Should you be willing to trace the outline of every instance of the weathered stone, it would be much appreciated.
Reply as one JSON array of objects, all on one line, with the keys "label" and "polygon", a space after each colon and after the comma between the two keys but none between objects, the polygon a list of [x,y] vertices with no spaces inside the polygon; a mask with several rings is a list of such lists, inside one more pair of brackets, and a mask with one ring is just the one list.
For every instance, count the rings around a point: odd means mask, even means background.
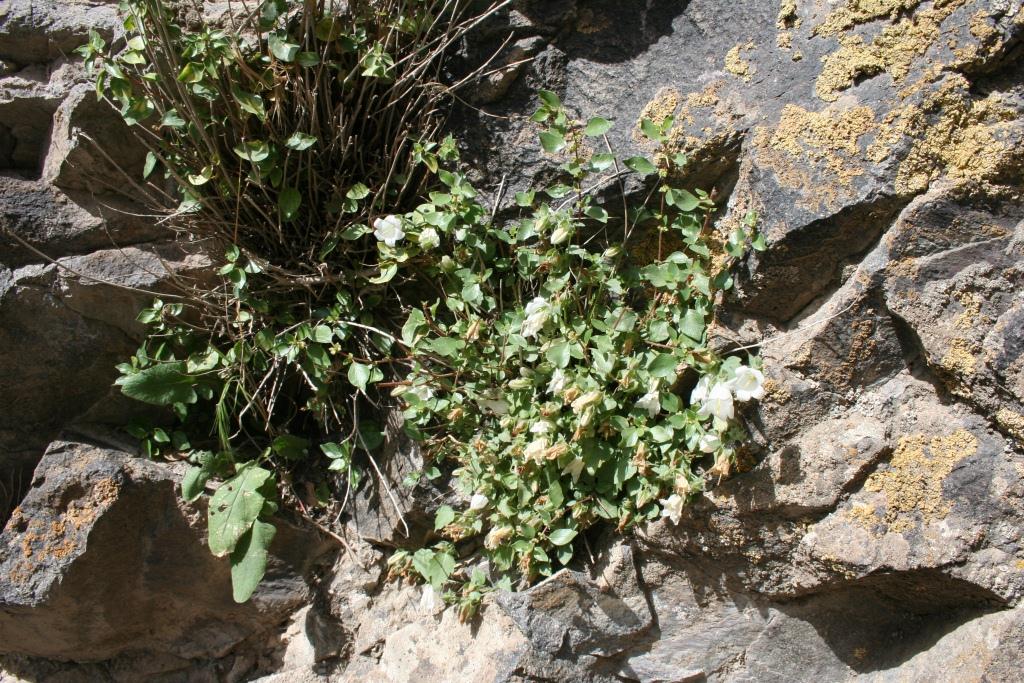
[{"label": "weathered stone", "polygon": [[890,309],[912,328],[926,361],[950,392],[973,403],[1002,423],[1002,428],[1012,434],[1017,429],[1016,438],[1024,439],[1024,331],[1024,266],[1024,200],[1019,196],[939,189],[920,197],[907,209],[885,237],[889,261],[885,273],[885,290]]},{"label": "weathered stone", "polygon": [[120,25],[115,2],[84,0],[9,0],[0,12],[0,59],[9,60],[21,64],[44,63],[72,54],[75,49],[87,41],[89,29],[97,30],[108,39],[112,36],[114,28]]},{"label": "weathered stone", "polygon": [[37,468],[32,488],[8,523],[0,539],[4,551],[0,576],[0,651],[61,660],[98,661],[138,652],[157,652],[188,660],[221,657],[252,634],[271,630],[310,596],[304,579],[311,561],[324,551],[323,544],[283,523],[272,550],[273,557],[268,574],[250,603],[239,605],[232,602],[228,561],[212,557],[205,545],[201,511],[180,506],[177,497],[177,476],[167,468],[122,454],[82,444],[55,443]]},{"label": "weathered stone", "polygon": [[43,180],[65,190],[78,190],[101,194],[121,194],[139,197],[144,193],[138,185],[141,181],[146,149],[107,101],[96,100],[94,86],[83,84],[74,88],[61,103],[54,114],[49,146],[42,171]]},{"label": "weathered stone", "polygon": [[40,65],[28,66],[11,75],[0,78],[0,171],[14,171],[28,178],[40,178],[48,145],[53,116],[61,102],[79,74],[79,66],[64,62],[56,66]]},{"label": "weathered stone", "polygon": [[[373,475],[354,497],[349,524],[358,536],[369,542],[394,547],[420,547],[433,532],[435,511],[451,495],[440,482],[435,482],[422,475],[425,469],[425,463],[419,447],[401,429],[401,412],[390,410],[385,417],[385,444],[370,466]],[[411,477],[417,482],[410,487],[405,481]]]},{"label": "weathered stone", "polygon": [[[137,248],[103,251],[61,259],[58,265],[29,265],[12,272],[0,293],[0,393],[20,398],[0,413],[0,467],[8,460],[8,453],[32,453],[37,460],[45,444],[108,395],[117,373],[115,366],[134,352],[144,330],[134,317],[155,292],[169,291],[169,281],[175,277],[186,278],[209,265],[206,258],[171,245],[157,245],[143,249]],[[120,410],[107,410],[106,420],[124,422],[130,413]],[[34,464],[31,456],[16,458]]]},{"label": "weathered stone", "polygon": [[167,237],[167,231],[138,215],[138,207],[115,196],[94,197],[80,191],[64,192],[44,182],[0,175],[0,217],[5,228],[30,244],[33,250],[0,230],[0,259],[9,269],[65,256],[134,245]]},{"label": "weathered stone", "polygon": [[491,605],[485,609],[478,622],[460,623],[454,609],[448,609],[439,616],[414,617],[408,612],[404,623],[398,623],[383,642],[378,659],[358,657],[338,680],[346,682],[408,683],[426,681],[478,680],[499,682],[517,680],[512,676],[527,642],[512,620]]},{"label": "weathered stone", "polygon": [[588,655],[610,657],[633,645],[653,628],[654,621],[645,597],[639,586],[632,550],[623,543],[610,548],[607,558],[593,569],[594,580],[588,575],[563,569],[550,578],[524,592],[500,594],[496,599],[530,641],[531,646],[550,655],[574,658]]}]

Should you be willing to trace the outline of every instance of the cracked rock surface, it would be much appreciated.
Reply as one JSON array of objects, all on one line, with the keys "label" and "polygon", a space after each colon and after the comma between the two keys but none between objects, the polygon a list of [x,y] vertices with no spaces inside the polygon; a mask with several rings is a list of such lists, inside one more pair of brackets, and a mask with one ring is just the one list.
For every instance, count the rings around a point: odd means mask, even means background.
[{"label": "cracked rock surface", "polygon": [[[675,524],[657,521],[627,539],[610,536],[595,547],[593,568],[562,572],[522,593],[495,595],[470,624],[423,598],[422,589],[386,579],[385,557],[404,535],[367,490],[352,550],[334,557],[312,538],[279,552],[278,573],[252,611],[222,604],[225,566],[204,553],[198,512],[174,500],[175,470],[129,459],[111,428],[129,413],[110,391],[115,366],[139,341],[134,312],[143,300],[122,287],[160,291],[176,276],[202,272],[207,259],[171,243],[116,193],[117,173],[86,142],[102,138],[126,168],[139,161],[113,116],[84,94],[81,70],[69,55],[92,25],[109,34],[116,24],[113,3],[12,1],[0,11],[0,220],[22,239],[0,242],[0,513],[11,516],[0,538],[0,681],[150,680],[612,682],[1018,681],[1024,644],[1024,290],[1024,17],[1020,0],[690,0],[521,0],[483,28],[466,52],[490,55],[505,45],[472,105],[453,119],[479,186],[505,202],[535,179],[548,179],[560,160],[541,153],[530,121],[537,87],[554,89],[580,118],[601,115],[615,122],[612,142],[624,151],[650,151],[637,132],[639,119],[674,115],[671,143],[690,158],[683,182],[715,192],[722,230],[757,210],[769,249],[746,259],[714,332],[722,350],[755,344],[764,359],[767,396],[747,413],[757,445],[743,470],[716,485]],[[428,524],[436,493],[419,489],[402,502],[416,525]],[[384,469],[399,480],[418,456],[404,447]],[[198,585],[198,596],[183,607],[179,593]]]}]

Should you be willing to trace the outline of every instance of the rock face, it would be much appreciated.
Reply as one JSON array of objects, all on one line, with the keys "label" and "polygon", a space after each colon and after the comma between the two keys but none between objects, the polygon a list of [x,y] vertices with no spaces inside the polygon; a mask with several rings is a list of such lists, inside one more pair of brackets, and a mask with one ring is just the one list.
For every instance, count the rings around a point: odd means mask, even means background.
[{"label": "rock face", "polygon": [[[14,2],[0,13],[0,202],[5,227],[65,267],[54,265],[14,238],[0,243],[0,396],[11,397],[0,415],[0,498],[22,503],[1,537],[0,642],[10,674],[36,680],[245,679],[268,673],[267,681],[715,681],[1019,681],[1024,637],[1024,249],[1024,13],[1018,0],[754,0],[748,3],[586,0],[521,1],[484,27],[469,52],[499,53],[496,71],[473,94],[474,104],[499,118],[463,113],[457,125],[479,185],[510,196],[560,163],[539,151],[530,116],[538,86],[554,89],[581,118],[598,115],[614,120],[614,145],[648,152],[638,120],[673,115],[672,144],[691,159],[681,181],[716,192],[722,229],[757,210],[769,249],[746,260],[715,331],[719,348],[758,347],[769,379],[765,398],[746,415],[757,438],[745,468],[709,491],[676,526],[659,521],[626,540],[610,538],[596,546],[594,568],[563,572],[522,593],[493,595],[476,621],[464,624],[416,587],[385,579],[385,552],[427,531],[436,491],[403,489],[400,479],[417,466],[415,450],[401,447],[382,466],[392,487],[363,490],[350,551],[305,589],[307,554],[287,565],[254,609],[225,604],[224,568],[207,556],[165,470],[93,447],[67,444],[41,453],[63,431],[116,420],[124,411],[107,396],[114,365],[135,343],[134,309],[142,299],[122,287],[162,290],[176,273],[200,269],[201,257],[175,250],[116,193],[119,172],[88,143],[102,138],[123,167],[139,163],[117,122],[86,95],[70,53],[91,25],[109,33],[115,24],[113,4]],[[165,556],[153,537],[167,535],[179,555]]]},{"label": "rock face", "polygon": [[0,653],[78,662],[103,661],[154,651],[180,661],[221,659],[245,640],[268,632],[311,597],[305,580],[312,548],[325,549],[316,539],[285,527],[274,544],[270,575],[250,604],[238,605],[231,600],[229,564],[212,556],[206,547],[202,511],[178,504],[178,475],[172,470],[122,453],[81,443],[54,443],[37,467],[32,486],[0,536]]}]

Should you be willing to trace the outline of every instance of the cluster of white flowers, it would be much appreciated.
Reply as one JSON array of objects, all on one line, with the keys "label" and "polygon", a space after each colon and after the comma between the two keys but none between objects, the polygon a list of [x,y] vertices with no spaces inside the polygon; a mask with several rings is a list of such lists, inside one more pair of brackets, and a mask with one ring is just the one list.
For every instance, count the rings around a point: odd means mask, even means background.
[{"label": "cluster of white flowers", "polygon": [[649,417],[653,418],[661,412],[661,404],[660,393],[658,389],[657,382],[652,382],[648,392],[636,401],[636,407],[647,412]]},{"label": "cluster of white flowers", "polygon": [[529,460],[532,460],[538,463],[542,461],[549,446],[549,440],[545,437],[540,437],[530,442],[524,449],[524,457]]},{"label": "cluster of white flowers", "polygon": [[550,319],[552,311],[550,303],[541,296],[537,296],[527,304],[525,309],[526,317],[522,325],[521,332],[523,337],[528,338],[536,336],[541,330],[546,322]]},{"label": "cluster of white flowers", "polygon": [[397,242],[405,237],[405,233],[402,227],[402,221],[400,217],[393,215],[389,215],[385,217],[376,219],[373,224],[374,230],[374,236],[380,241],[391,247],[395,246]]},{"label": "cluster of white flowers", "polygon": [[556,369],[553,374],[547,388],[548,393],[554,396],[559,396],[568,387],[568,378],[561,369]]},{"label": "cluster of white flowers", "polygon": [[669,498],[659,501],[662,507],[661,514],[662,518],[668,517],[672,520],[673,524],[677,524],[680,520],[685,503],[685,499],[674,492]]},{"label": "cluster of white flowers", "polygon": [[698,418],[705,419],[712,416],[718,420],[725,422],[735,417],[734,399],[741,402],[762,398],[764,394],[763,384],[764,376],[759,370],[746,366],[739,366],[732,380],[712,382],[709,376],[703,376],[691,394],[691,405],[698,405]]},{"label": "cluster of white flowers", "polygon": [[[735,408],[734,401],[744,402],[762,398],[764,394],[764,376],[759,370],[746,366],[740,366],[736,371],[733,379],[728,381],[714,381],[708,376],[702,377],[691,394],[691,404],[698,406],[698,418],[703,419],[714,417],[719,432],[724,430],[726,422],[735,416]],[[679,523],[685,503],[685,498],[674,492],[669,498],[659,500],[662,518],[668,518],[675,524]],[[719,452],[719,457],[723,462],[727,461],[730,450],[722,450],[723,444],[721,434],[713,431],[701,436],[698,447],[701,452],[710,454]],[[683,482],[688,490],[688,482]],[[640,400],[647,399],[647,395]]]},{"label": "cluster of white flowers", "polygon": [[433,228],[425,228],[420,234],[418,239],[420,247],[425,250],[428,250],[436,248],[440,245],[440,237],[437,231]]}]

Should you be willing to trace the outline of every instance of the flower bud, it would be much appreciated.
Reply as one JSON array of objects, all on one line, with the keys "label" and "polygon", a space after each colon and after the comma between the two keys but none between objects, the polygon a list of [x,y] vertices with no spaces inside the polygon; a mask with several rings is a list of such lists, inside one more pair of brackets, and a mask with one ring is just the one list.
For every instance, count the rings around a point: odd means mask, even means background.
[{"label": "flower bud", "polygon": [[550,238],[551,245],[558,245],[568,240],[572,234],[570,230],[564,226],[560,226],[554,230]]}]

